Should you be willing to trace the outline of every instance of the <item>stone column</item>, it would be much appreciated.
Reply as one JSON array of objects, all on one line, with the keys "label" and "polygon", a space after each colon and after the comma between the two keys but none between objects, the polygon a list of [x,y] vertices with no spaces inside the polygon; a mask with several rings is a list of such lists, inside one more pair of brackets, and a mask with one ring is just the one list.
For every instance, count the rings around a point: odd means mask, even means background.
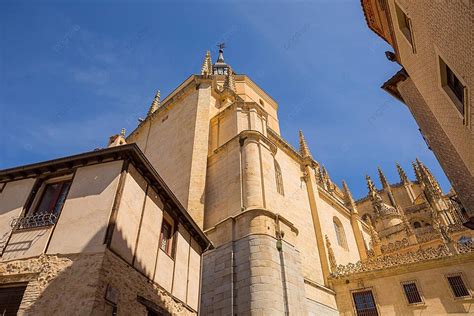
[{"label": "stone column", "polygon": [[252,208],[264,208],[262,185],[262,173],[260,165],[260,161],[259,138],[252,134],[248,133],[241,139],[242,151],[243,195],[244,209]]},{"label": "stone column", "polygon": [[318,195],[316,180],[314,176],[314,171],[311,167],[311,158],[305,158],[304,166],[305,178],[308,195],[312,217],[316,240],[317,242],[317,248],[321,263],[321,267],[324,280],[324,285],[328,286],[328,278],[330,273],[328,257],[325,249],[324,238],[322,234],[321,225],[317,207],[316,198],[317,193]]}]

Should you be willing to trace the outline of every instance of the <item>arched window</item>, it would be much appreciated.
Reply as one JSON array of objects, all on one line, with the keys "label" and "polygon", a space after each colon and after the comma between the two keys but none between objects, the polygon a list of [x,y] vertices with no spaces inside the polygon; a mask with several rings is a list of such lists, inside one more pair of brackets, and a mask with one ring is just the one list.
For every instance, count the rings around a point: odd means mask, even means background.
[{"label": "arched window", "polygon": [[420,222],[416,221],[413,223],[413,227],[416,228],[420,228],[421,226]]},{"label": "arched window", "polygon": [[284,188],[283,183],[282,174],[280,166],[276,160],[274,160],[275,175],[277,191],[279,194],[284,195]]},{"label": "arched window", "polygon": [[341,222],[340,221],[337,217],[334,217],[333,220],[334,227],[338,244],[345,249],[349,249],[348,248],[347,242],[345,234],[344,229]]},{"label": "arched window", "polygon": [[365,223],[369,224],[369,223],[373,225],[372,219],[371,215],[366,213],[366,215],[365,213],[362,217],[362,219]]}]

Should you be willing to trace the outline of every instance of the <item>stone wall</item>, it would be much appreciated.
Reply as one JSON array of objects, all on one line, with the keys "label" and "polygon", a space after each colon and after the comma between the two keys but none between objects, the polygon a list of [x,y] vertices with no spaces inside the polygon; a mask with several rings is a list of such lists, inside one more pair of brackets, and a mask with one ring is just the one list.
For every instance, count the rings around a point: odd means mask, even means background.
[{"label": "stone wall", "polygon": [[[398,87],[417,122],[427,138],[431,147],[434,151],[443,169],[450,180],[464,205],[467,209],[474,210],[474,177],[454,146],[443,128],[417,88],[411,78],[409,78],[399,84]],[[468,147],[468,142],[464,145]]]},{"label": "stone wall", "polygon": [[146,315],[146,306],[137,300],[138,295],[142,297],[160,310],[175,315],[195,315],[196,311],[184,303],[172,297],[168,292],[161,288],[110,251],[104,253],[72,255],[42,255],[38,257],[0,263],[0,285],[16,283],[28,283],[19,311],[19,315],[111,315],[113,306],[105,300],[106,290],[109,285],[117,291],[117,309],[119,315]]},{"label": "stone wall", "polygon": [[283,242],[281,253],[277,248],[277,240],[271,236],[259,235],[251,235],[235,241],[221,246],[204,254],[204,264],[201,311],[203,315],[247,315],[251,314],[270,315],[289,313],[296,315],[302,315],[307,314],[305,302],[303,279],[300,271],[301,265],[298,251],[288,243]]},{"label": "stone wall", "polygon": [[[457,273],[461,273],[467,288],[472,292],[470,285],[474,283],[474,268],[473,253],[454,256],[448,256],[435,260],[427,260],[396,267],[389,267],[375,271],[350,274],[333,281],[333,287],[336,294],[337,303],[340,315],[354,315],[354,305],[351,291],[372,290],[379,315],[420,315],[473,314],[472,298],[457,299],[453,297],[446,275]],[[416,281],[418,290],[423,300],[423,304],[408,305],[401,283],[406,281]]]},{"label": "stone wall", "polygon": [[[424,134],[429,144],[467,209],[474,210],[474,192],[473,188],[474,178],[474,116],[472,92],[474,85],[474,65],[472,61],[472,34],[468,31],[473,29],[472,14],[472,1],[424,1],[402,0],[397,1],[391,0],[388,3],[393,24],[394,33],[397,41],[401,63],[408,73],[411,79],[400,83],[398,87],[401,94]],[[467,112],[464,119],[455,106],[451,98],[442,85],[439,60],[440,58],[445,62],[467,88]],[[399,28],[396,13],[396,2],[411,20],[413,33],[413,45],[411,45]]]}]

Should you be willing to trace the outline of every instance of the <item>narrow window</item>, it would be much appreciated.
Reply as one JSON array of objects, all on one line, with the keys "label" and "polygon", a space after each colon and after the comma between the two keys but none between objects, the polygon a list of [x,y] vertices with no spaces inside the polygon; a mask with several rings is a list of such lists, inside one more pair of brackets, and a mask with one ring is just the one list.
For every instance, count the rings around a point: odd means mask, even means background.
[{"label": "narrow window", "polygon": [[64,203],[71,184],[71,180],[66,180],[68,181],[64,181],[46,184],[44,188],[43,193],[41,197],[33,214],[51,214],[58,215],[60,212]]},{"label": "narrow window", "polygon": [[439,57],[440,70],[441,80],[441,84],[444,90],[454,104],[459,113],[465,118],[465,104],[466,88],[449,66]]},{"label": "narrow window", "polygon": [[160,242],[160,247],[164,252],[170,256],[172,255],[172,227],[170,223],[165,220],[163,220],[161,231]]},{"label": "narrow window", "polygon": [[377,308],[376,307],[374,298],[371,290],[366,290],[368,291],[355,292],[352,294],[357,314],[357,316],[378,316]]},{"label": "narrow window", "polygon": [[17,315],[26,287],[26,285],[21,285],[15,284],[17,285],[10,286],[0,287],[0,315]]},{"label": "narrow window", "polygon": [[462,275],[453,275],[447,277],[450,286],[453,293],[456,298],[468,297],[471,295],[470,294],[461,276]]},{"label": "narrow window", "polygon": [[397,19],[400,31],[402,32],[404,36],[408,41],[414,50],[413,45],[413,35],[412,24],[410,19],[400,7],[396,4],[395,3]]},{"label": "narrow window", "polygon": [[277,192],[282,195],[284,195],[284,188],[283,183],[282,174],[280,166],[276,160],[274,160],[275,176],[276,180]]},{"label": "narrow window", "polygon": [[408,281],[403,283],[402,282],[402,286],[406,297],[409,304],[416,304],[423,303],[423,301],[417,287],[416,283],[413,281]]},{"label": "narrow window", "polygon": [[342,225],[342,224],[338,218],[334,217],[333,222],[337,240],[338,244],[345,249],[348,249],[347,242],[343,226]]}]

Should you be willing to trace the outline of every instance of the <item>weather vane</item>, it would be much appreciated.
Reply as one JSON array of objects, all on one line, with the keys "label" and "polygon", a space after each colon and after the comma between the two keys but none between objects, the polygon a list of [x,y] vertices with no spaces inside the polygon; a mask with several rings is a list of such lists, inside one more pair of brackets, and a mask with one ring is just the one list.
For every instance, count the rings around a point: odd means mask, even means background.
[{"label": "weather vane", "polygon": [[218,42],[217,47],[220,49],[218,50],[223,50],[225,47],[225,43],[223,42],[219,43]]}]

